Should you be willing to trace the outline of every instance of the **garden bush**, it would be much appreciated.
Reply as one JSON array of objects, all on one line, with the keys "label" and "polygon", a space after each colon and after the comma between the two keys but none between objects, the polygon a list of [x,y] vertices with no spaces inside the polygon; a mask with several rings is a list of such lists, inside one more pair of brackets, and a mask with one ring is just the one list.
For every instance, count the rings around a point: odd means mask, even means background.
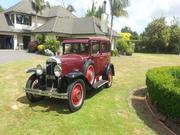
[{"label": "garden bush", "polygon": [[38,45],[37,49],[40,54],[44,54],[44,49],[45,49],[44,45],[40,44],[42,45]]},{"label": "garden bush", "polygon": [[155,68],[148,71],[146,75],[146,83],[149,95],[150,98],[152,103],[157,105],[159,111],[163,114],[176,121],[179,121],[180,119],[180,66],[176,67],[165,67]]},{"label": "garden bush", "polygon": [[117,45],[118,43],[117,48],[119,53],[120,51],[121,54],[131,56],[134,52],[135,44],[129,41],[124,40],[120,39],[119,41],[118,39]]},{"label": "garden bush", "polygon": [[44,43],[44,36],[42,34],[38,34],[36,38],[37,38],[37,40],[39,43],[40,44]]},{"label": "garden bush", "polygon": [[28,52],[29,52],[33,53],[37,51],[38,42],[36,41],[31,41],[30,43],[29,41],[28,48]]},{"label": "garden bush", "polygon": [[45,49],[48,49],[51,50],[55,55],[58,50],[59,50],[60,46],[60,42],[54,39],[49,39],[51,40],[47,40],[44,45],[45,45]]},{"label": "garden bush", "polygon": [[111,56],[118,56],[119,53],[117,49],[115,49],[111,51]]}]

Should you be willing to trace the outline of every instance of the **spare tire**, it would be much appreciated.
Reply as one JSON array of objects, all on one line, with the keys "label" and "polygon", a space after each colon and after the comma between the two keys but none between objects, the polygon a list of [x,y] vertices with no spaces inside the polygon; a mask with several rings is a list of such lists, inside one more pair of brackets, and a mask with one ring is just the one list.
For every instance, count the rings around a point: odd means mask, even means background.
[{"label": "spare tire", "polygon": [[96,72],[94,64],[93,65],[92,61],[87,61],[84,65],[83,69],[83,73],[91,85],[93,85],[95,78]]}]

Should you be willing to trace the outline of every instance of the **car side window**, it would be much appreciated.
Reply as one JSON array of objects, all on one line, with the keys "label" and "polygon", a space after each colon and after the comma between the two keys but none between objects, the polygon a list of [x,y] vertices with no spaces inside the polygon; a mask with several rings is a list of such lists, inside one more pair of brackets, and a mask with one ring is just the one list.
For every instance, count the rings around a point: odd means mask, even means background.
[{"label": "car side window", "polygon": [[107,43],[108,42],[105,42],[101,44],[102,53],[110,52],[109,51],[109,47]]},{"label": "car side window", "polygon": [[99,43],[97,42],[92,42],[92,53],[95,54],[99,53]]}]

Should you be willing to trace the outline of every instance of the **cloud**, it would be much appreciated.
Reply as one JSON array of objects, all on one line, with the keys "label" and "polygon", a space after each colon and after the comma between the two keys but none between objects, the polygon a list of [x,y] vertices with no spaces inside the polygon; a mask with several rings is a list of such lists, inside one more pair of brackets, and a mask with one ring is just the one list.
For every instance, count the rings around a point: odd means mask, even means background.
[{"label": "cloud", "polygon": [[124,19],[120,18],[118,18],[118,21],[123,23],[119,24],[115,24],[114,27],[119,30],[126,25],[131,27],[134,30],[138,31],[139,33],[142,32],[149,22],[153,20],[155,18],[163,16],[167,17],[167,21],[168,20],[174,16],[180,17],[180,11],[179,9],[180,5],[180,1],[178,0],[131,0],[130,6],[127,9],[127,10],[129,14],[129,18]]}]

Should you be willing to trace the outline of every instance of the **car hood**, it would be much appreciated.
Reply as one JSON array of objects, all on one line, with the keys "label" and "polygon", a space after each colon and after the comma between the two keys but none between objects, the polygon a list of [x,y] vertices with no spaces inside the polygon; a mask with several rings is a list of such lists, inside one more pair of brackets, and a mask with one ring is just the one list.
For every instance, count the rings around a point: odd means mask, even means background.
[{"label": "car hood", "polygon": [[61,63],[69,63],[80,62],[84,60],[84,57],[80,55],[74,54],[66,54],[68,55],[64,55],[60,56]]}]

